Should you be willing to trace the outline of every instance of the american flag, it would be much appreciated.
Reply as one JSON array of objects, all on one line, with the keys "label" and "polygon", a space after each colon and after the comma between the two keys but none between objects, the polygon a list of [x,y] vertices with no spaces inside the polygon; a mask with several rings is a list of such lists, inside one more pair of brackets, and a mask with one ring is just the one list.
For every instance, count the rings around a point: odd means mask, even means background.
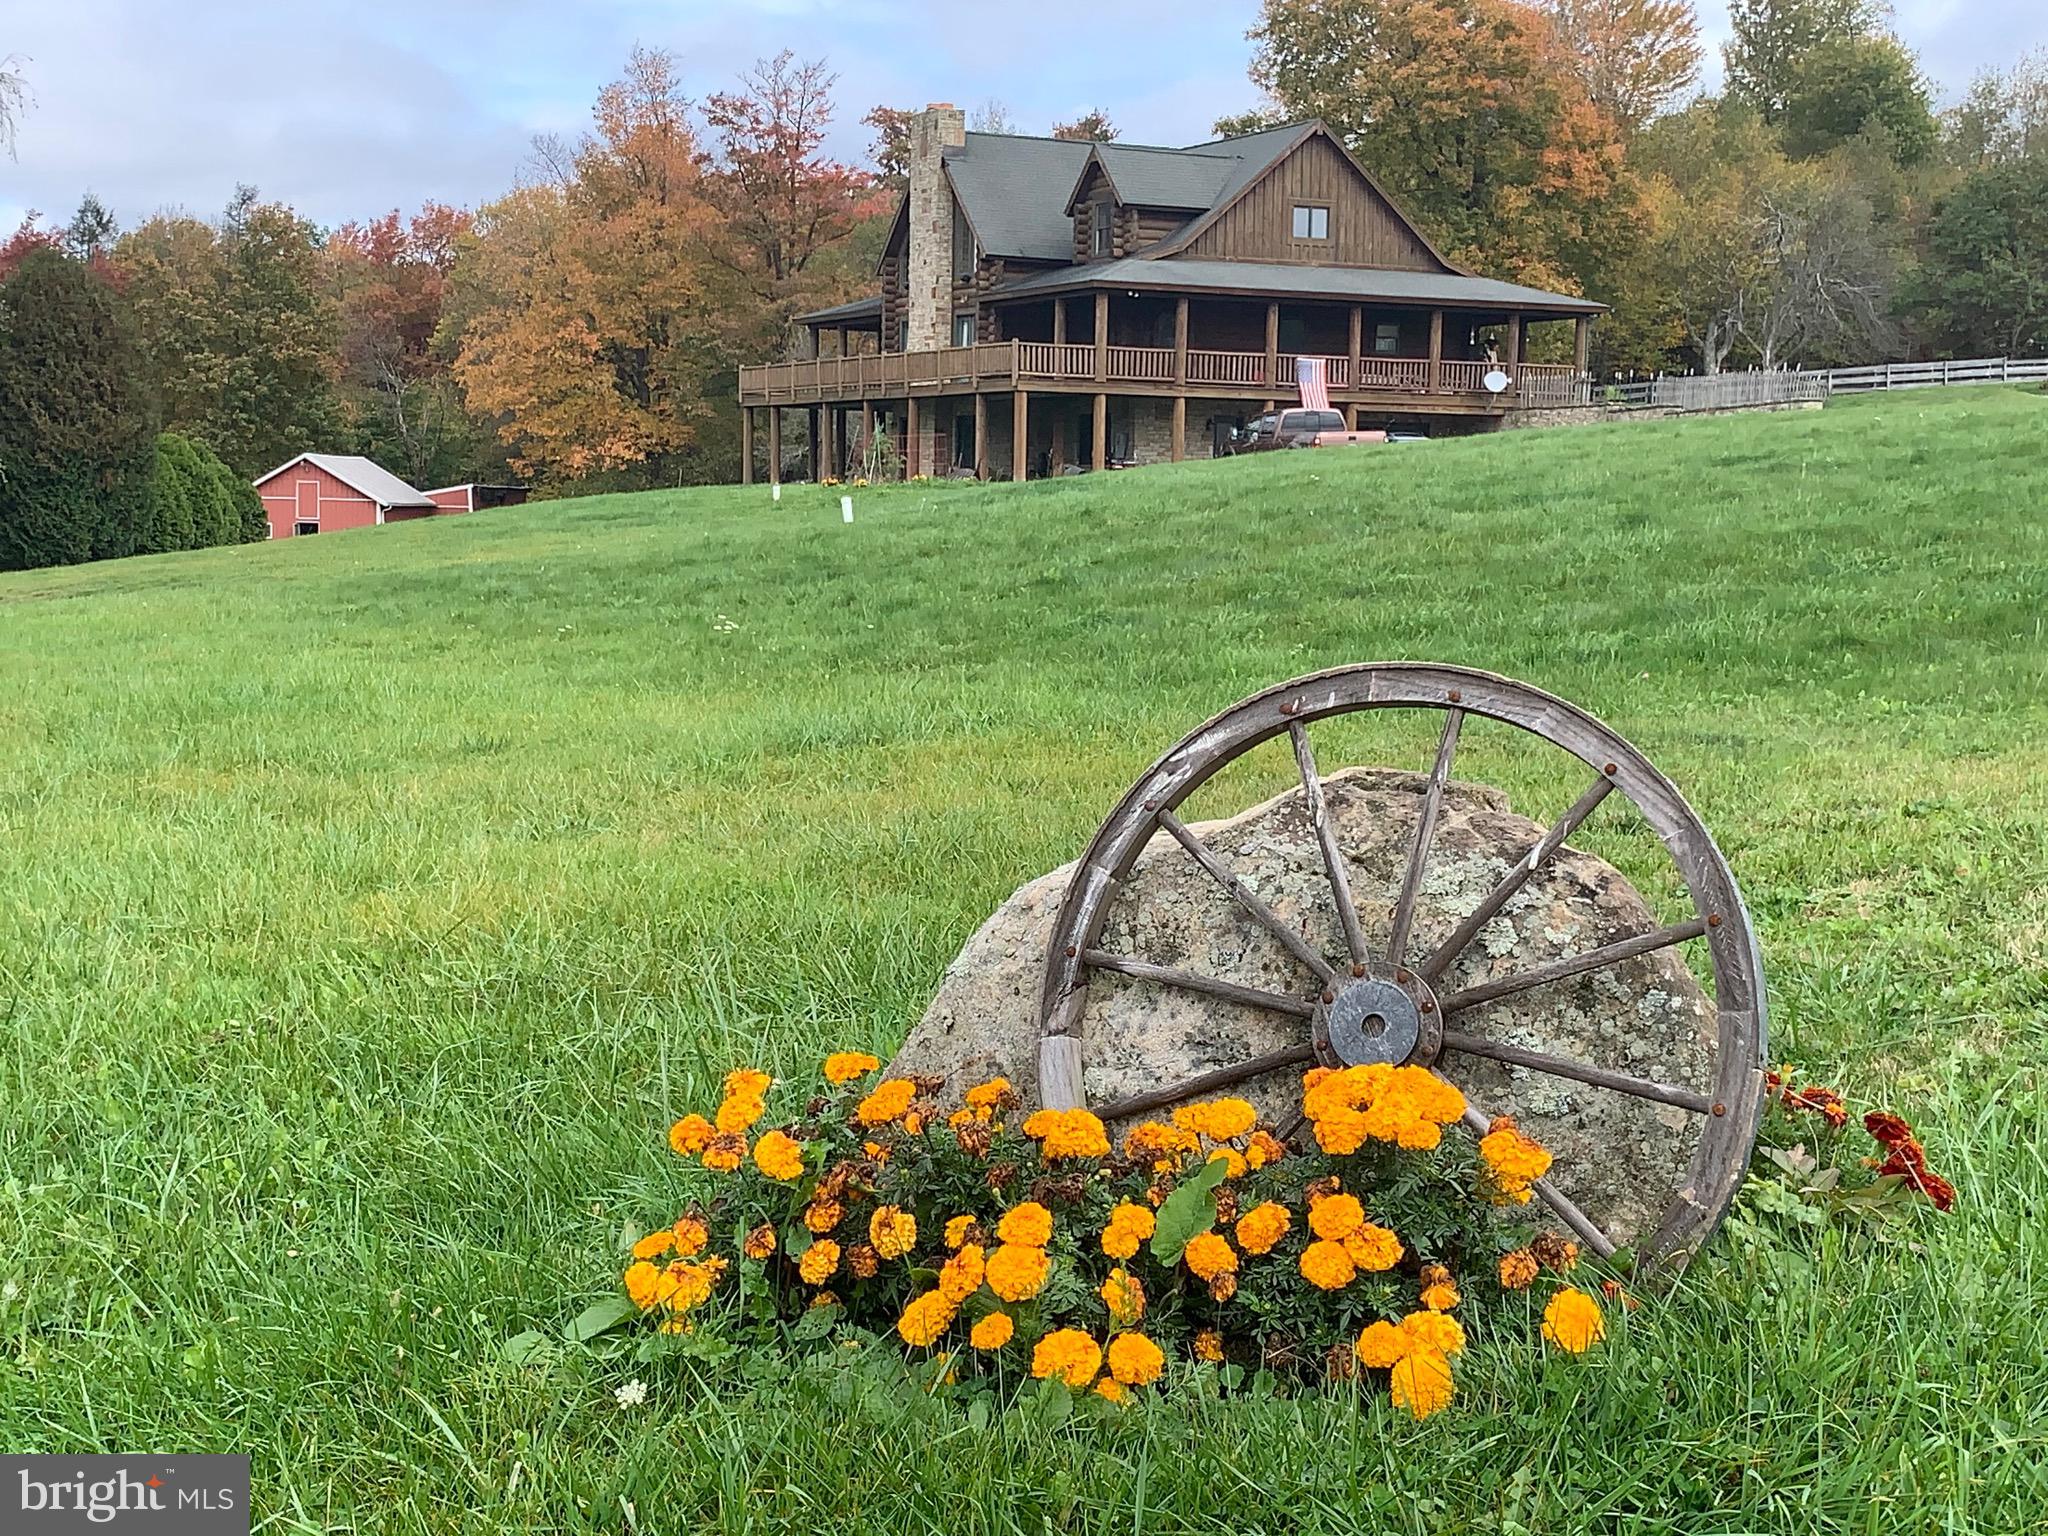
[{"label": "american flag", "polygon": [[1320,357],[1297,357],[1297,375],[1302,405],[1309,409],[1324,411],[1331,409],[1326,381],[1324,361]]}]

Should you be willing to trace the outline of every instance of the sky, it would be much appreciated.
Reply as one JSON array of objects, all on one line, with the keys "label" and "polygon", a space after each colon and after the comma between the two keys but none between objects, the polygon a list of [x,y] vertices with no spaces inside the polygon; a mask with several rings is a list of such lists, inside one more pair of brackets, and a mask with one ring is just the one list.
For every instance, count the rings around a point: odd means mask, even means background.
[{"label": "sky", "polygon": [[[858,119],[871,105],[1003,101],[1022,132],[1038,132],[1099,105],[1132,141],[1182,144],[1205,138],[1215,117],[1256,104],[1245,73],[1256,0],[1042,0],[997,6],[959,0],[288,0],[0,0],[0,58],[16,55],[33,97],[12,162],[0,153],[0,238],[31,209],[66,217],[90,189],[128,226],[164,208],[213,214],[244,181],[326,226],[435,200],[473,207],[508,188],[535,133],[577,134],[588,122],[591,101],[637,42],[674,51],[693,95],[725,87],[752,62],[785,49],[828,60],[839,75],[840,118],[831,147],[843,158],[861,160],[868,136]],[[2048,0],[1895,0],[1897,26],[1945,97],[1957,93],[1976,72],[2048,44]],[[1718,42],[1726,35],[1725,0],[1697,0],[1712,56],[1707,86],[1718,80]]]}]

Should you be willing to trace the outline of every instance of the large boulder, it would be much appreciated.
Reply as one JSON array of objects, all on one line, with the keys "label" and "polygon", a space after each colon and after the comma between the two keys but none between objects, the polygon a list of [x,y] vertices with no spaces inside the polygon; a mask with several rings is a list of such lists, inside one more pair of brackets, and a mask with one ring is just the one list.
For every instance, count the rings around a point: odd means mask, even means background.
[{"label": "large boulder", "polygon": [[[1680,1184],[1700,1127],[1696,1114],[1478,1057],[1446,1053],[1438,1067],[1487,1114],[1510,1111],[1557,1156],[1553,1179],[1619,1242],[1647,1235]],[[1452,1029],[1709,1092],[1714,1006],[1677,950],[1665,950],[1458,1013]],[[1039,997],[1048,937],[1073,865],[1025,883],[967,942],[891,1069],[942,1075],[952,1098],[984,1078],[1003,1074],[1035,1103]],[[1090,1103],[1102,1104],[1305,1040],[1303,1021],[1108,973],[1095,973],[1084,1018],[1084,1079]],[[1160,834],[1143,852],[1110,911],[1101,943],[1109,951],[1308,998],[1313,978],[1172,841]],[[1439,996],[1660,927],[1643,898],[1611,864],[1566,846],[1532,877],[1439,980]],[[1500,790],[1452,781],[1447,787],[1416,915],[1411,955],[1427,955],[1525,853],[1545,828],[1513,812]],[[1228,820],[1194,827],[1207,845],[1278,914],[1334,960],[1344,952],[1326,878],[1298,788]],[[1325,787],[1367,939],[1383,946],[1427,780],[1421,774],[1350,768],[1330,776]],[[1278,1124],[1299,1108],[1298,1072],[1290,1068],[1235,1088]]]}]

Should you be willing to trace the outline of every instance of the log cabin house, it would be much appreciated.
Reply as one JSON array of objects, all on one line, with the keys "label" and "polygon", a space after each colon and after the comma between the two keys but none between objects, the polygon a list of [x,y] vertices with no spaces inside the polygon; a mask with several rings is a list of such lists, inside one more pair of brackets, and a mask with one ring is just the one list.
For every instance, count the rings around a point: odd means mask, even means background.
[{"label": "log cabin house", "polygon": [[[913,115],[909,178],[880,266],[879,294],[798,317],[806,357],[740,369],[744,476],[753,479],[757,412],[765,411],[769,475],[783,473],[783,412],[804,410],[813,477],[858,474],[861,447],[879,432],[895,443],[904,474],[1025,477],[1209,455],[1246,419],[1298,400],[1297,358],[1322,357],[1331,402],[1351,424],[1440,433],[1491,429],[1514,408],[1581,399],[1591,323],[1604,305],[1478,276],[1448,262],[1320,120],[1177,149],[966,132],[963,112],[940,104]],[[1569,325],[1568,362],[1528,363],[1532,324]]]}]

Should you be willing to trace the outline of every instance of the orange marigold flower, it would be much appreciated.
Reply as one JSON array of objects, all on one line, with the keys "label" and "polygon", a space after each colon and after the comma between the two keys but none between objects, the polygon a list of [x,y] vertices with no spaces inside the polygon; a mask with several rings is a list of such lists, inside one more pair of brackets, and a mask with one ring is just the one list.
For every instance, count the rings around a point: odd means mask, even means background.
[{"label": "orange marigold flower", "polygon": [[1113,1377],[1106,1376],[1096,1382],[1092,1390],[1095,1395],[1113,1403],[1121,1405],[1127,1402],[1129,1397],[1129,1390]]},{"label": "orange marigold flower", "polygon": [[1022,1125],[1023,1134],[1033,1139],[1042,1139],[1057,1124],[1059,1111],[1048,1109],[1041,1109],[1027,1116]]},{"label": "orange marigold flower", "polygon": [[909,1108],[916,1095],[916,1084],[908,1079],[889,1079],[880,1084],[862,1100],[854,1114],[859,1123],[867,1127],[891,1123],[901,1118]]},{"label": "orange marigold flower", "polygon": [[1208,1161],[1222,1161],[1226,1168],[1225,1178],[1229,1181],[1243,1177],[1249,1166],[1244,1155],[1230,1147],[1218,1147],[1211,1151]]},{"label": "orange marigold flower", "polygon": [[1250,1103],[1240,1098],[1222,1098],[1214,1100],[1184,1105],[1173,1111],[1173,1122],[1180,1128],[1206,1137],[1213,1141],[1230,1140],[1249,1133],[1256,1123],[1256,1112]]},{"label": "orange marigold flower", "polygon": [[1915,1140],[1915,1134],[1910,1124],[1898,1115],[1883,1111],[1871,1111],[1864,1116],[1864,1126],[1869,1135],[1886,1147],[1895,1147]]},{"label": "orange marigold flower", "polygon": [[1531,1197],[1531,1184],[1549,1171],[1552,1164],[1551,1153],[1520,1131],[1511,1117],[1503,1115],[1492,1121],[1488,1134],[1479,1141],[1479,1151],[1486,1167],[1489,1192],[1498,1203],[1527,1204]]},{"label": "orange marigold flower", "polygon": [[1355,1352],[1361,1363],[1372,1369],[1387,1369],[1404,1357],[1413,1346],[1413,1340],[1397,1326],[1387,1320],[1378,1320],[1367,1326],[1361,1333],[1355,1345]]},{"label": "orange marigold flower", "polygon": [[1025,1201],[1004,1214],[997,1225],[997,1238],[1000,1243],[1043,1248],[1052,1236],[1053,1220],[1050,1211],[1037,1201]]},{"label": "orange marigold flower", "polygon": [[989,1119],[994,1112],[1017,1103],[1017,1094],[1006,1077],[996,1077],[967,1090],[964,1101],[967,1107],[978,1112],[978,1118]]},{"label": "orange marigold flower", "polygon": [[1226,1358],[1221,1334],[1213,1329],[1204,1329],[1197,1332],[1193,1341],[1193,1352],[1197,1360],[1209,1363],[1220,1363]]},{"label": "orange marigold flower", "polygon": [[988,1256],[985,1266],[986,1284],[1004,1301],[1021,1302],[1036,1296],[1043,1287],[1050,1271],[1050,1262],[1043,1248],[1007,1244],[999,1246]]},{"label": "orange marigold flower", "polygon": [[1102,1350],[1088,1334],[1068,1328],[1052,1331],[1040,1339],[1034,1350],[1031,1372],[1036,1379],[1058,1378],[1075,1390],[1084,1389],[1094,1379],[1102,1364]]},{"label": "orange marigold flower", "polygon": [[994,1310],[975,1322],[970,1332],[970,1344],[977,1349],[987,1351],[998,1350],[1008,1343],[1013,1336],[1015,1327],[1013,1320],[1008,1314]]},{"label": "orange marigold flower", "polygon": [[1150,1238],[1156,1230],[1155,1212],[1125,1200],[1113,1210],[1101,1236],[1101,1245],[1105,1254],[1115,1259],[1126,1260],[1134,1256],[1142,1242]]},{"label": "orange marigold flower", "polygon": [[726,1133],[738,1133],[746,1131],[762,1118],[765,1112],[765,1104],[761,1098],[745,1095],[725,1099],[717,1110],[715,1120],[717,1130]]},{"label": "orange marigold flower", "polygon": [[747,1142],[741,1134],[720,1132],[708,1140],[702,1152],[702,1163],[707,1169],[720,1172],[730,1172],[739,1168],[747,1153]]},{"label": "orange marigold flower", "polygon": [[1417,1420],[1424,1419],[1446,1407],[1452,1401],[1455,1389],[1450,1363],[1443,1355],[1427,1351],[1418,1351],[1405,1356],[1393,1365],[1390,1377],[1390,1394],[1396,1406],[1408,1408]]},{"label": "orange marigold flower", "polygon": [[855,1279],[864,1280],[873,1278],[880,1268],[880,1256],[871,1243],[854,1243],[844,1249],[843,1260],[848,1271]]},{"label": "orange marigold flower", "polygon": [[1265,1255],[1285,1236],[1291,1226],[1291,1214],[1287,1207],[1276,1202],[1268,1201],[1254,1207],[1239,1217],[1234,1229],[1238,1246],[1246,1252],[1255,1255]]},{"label": "orange marigold flower", "polygon": [[947,1249],[959,1249],[976,1229],[977,1223],[973,1215],[959,1215],[947,1220],[943,1230],[943,1239]]},{"label": "orange marigold flower", "polygon": [[[1105,1127],[1097,1116],[1084,1108],[1058,1111],[1042,1111],[1027,1120],[1024,1127],[1026,1134],[1040,1141],[1042,1155],[1047,1161],[1066,1158],[1094,1158],[1108,1156],[1111,1150]],[[1040,1127],[1036,1133],[1032,1129],[1034,1121]]]},{"label": "orange marigold flower", "polygon": [[984,1249],[977,1245],[969,1244],[962,1247],[941,1266],[938,1281],[938,1290],[956,1305],[962,1303],[982,1285],[985,1269]]},{"label": "orange marigold flower", "polygon": [[828,1233],[836,1229],[844,1215],[844,1207],[837,1201],[816,1200],[804,1212],[804,1221],[806,1228],[815,1234]]},{"label": "orange marigold flower", "polygon": [[1444,1265],[1432,1264],[1424,1267],[1420,1275],[1421,1283],[1420,1300],[1426,1309],[1438,1312],[1446,1312],[1456,1307],[1462,1298],[1449,1270]]},{"label": "orange marigold flower", "polygon": [[742,1250],[747,1259],[764,1260],[775,1252],[778,1240],[774,1225],[764,1222],[751,1230],[744,1240]]},{"label": "orange marigold flower", "polygon": [[944,1334],[956,1314],[956,1304],[939,1290],[933,1290],[920,1295],[905,1306],[896,1325],[899,1335],[913,1347],[928,1347]]},{"label": "orange marigold flower", "polygon": [[1211,1277],[1208,1283],[1208,1289],[1211,1299],[1220,1305],[1231,1301],[1236,1295],[1239,1283],[1237,1269],[1222,1270]]},{"label": "orange marigold flower", "polygon": [[1425,1310],[1408,1314],[1401,1322],[1400,1328],[1410,1341],[1411,1351],[1433,1352],[1448,1356],[1462,1352],[1465,1342],[1464,1331],[1456,1319],[1445,1313]]},{"label": "orange marigold flower", "polygon": [[1106,1306],[1112,1322],[1123,1327],[1130,1327],[1142,1319],[1147,1304],[1141,1281],[1122,1267],[1116,1267],[1100,1288],[1098,1293]]},{"label": "orange marigold flower", "polygon": [[1499,1261],[1499,1281],[1503,1289],[1514,1291],[1526,1290],[1534,1281],[1537,1276],[1539,1267],[1535,1257],[1528,1248],[1520,1248],[1503,1255]]},{"label": "orange marigold flower", "polygon": [[870,1240],[882,1258],[891,1260],[903,1257],[915,1244],[917,1229],[915,1217],[893,1205],[885,1205],[877,1208],[871,1217],[869,1225]]},{"label": "orange marigold flower", "polygon": [[714,1257],[700,1263],[672,1262],[665,1273],[675,1284],[667,1298],[667,1304],[673,1312],[680,1313],[693,1309],[709,1297],[717,1281],[727,1267],[726,1259]]},{"label": "orange marigold flower", "polygon": [[1236,1269],[1238,1262],[1237,1255],[1224,1237],[1212,1231],[1197,1234],[1186,1245],[1183,1256],[1189,1270],[1202,1280],[1209,1281],[1221,1273]]},{"label": "orange marigold flower", "polygon": [[1165,1360],[1163,1352],[1151,1339],[1138,1332],[1122,1332],[1113,1337],[1107,1346],[1106,1357],[1111,1375],[1116,1382],[1126,1386],[1147,1386],[1157,1380],[1163,1372]]},{"label": "orange marigold flower", "polygon": [[1368,1272],[1384,1272],[1399,1263],[1405,1250],[1392,1230],[1365,1221],[1342,1240],[1344,1249],[1358,1269]]},{"label": "orange marigold flower", "polygon": [[1310,1243],[1301,1256],[1299,1263],[1300,1273],[1313,1285],[1325,1291],[1338,1290],[1349,1284],[1356,1276],[1356,1264],[1341,1242],[1324,1239]]},{"label": "orange marigold flower", "polygon": [[629,1298],[639,1309],[646,1310],[657,1304],[662,1271],[655,1265],[643,1260],[629,1266],[623,1275],[624,1285]]},{"label": "orange marigold flower", "polygon": [[723,1095],[727,1098],[763,1098],[774,1080],[769,1074],[755,1069],[737,1069],[727,1074],[723,1083]]},{"label": "orange marigold flower", "polygon": [[1256,1170],[1282,1159],[1286,1154],[1286,1145],[1268,1131],[1260,1130],[1254,1133],[1248,1142],[1245,1155],[1250,1167]]},{"label": "orange marigold flower", "polygon": [[1583,1353],[1605,1336],[1604,1316],[1598,1304],[1591,1296],[1575,1287],[1563,1287],[1553,1296],[1545,1310],[1541,1331],[1543,1339],[1571,1353]]},{"label": "orange marigold flower", "polygon": [[799,1274],[805,1282],[814,1286],[822,1285],[838,1269],[841,1253],[840,1244],[830,1239],[820,1239],[809,1246],[799,1260]]},{"label": "orange marigold flower", "polygon": [[679,1259],[691,1258],[705,1246],[709,1238],[708,1225],[698,1217],[686,1214],[677,1218],[669,1230],[675,1255]]},{"label": "orange marigold flower", "polygon": [[1561,1237],[1552,1231],[1539,1234],[1530,1245],[1530,1251],[1542,1267],[1561,1274],[1570,1272],[1576,1265],[1579,1250],[1576,1242]]},{"label": "orange marigold flower", "polygon": [[823,1074],[827,1081],[834,1085],[842,1085],[879,1068],[879,1059],[866,1053],[854,1052],[835,1052],[826,1057],[823,1064]]},{"label": "orange marigold flower", "polygon": [[1310,1207],[1308,1220],[1311,1231],[1319,1238],[1340,1240],[1358,1229],[1365,1222],[1365,1212],[1357,1198],[1348,1194],[1338,1194],[1313,1202]]},{"label": "orange marigold flower", "polygon": [[680,1156],[696,1156],[716,1132],[716,1128],[701,1114],[691,1113],[673,1123],[669,1132],[669,1145]]},{"label": "orange marigold flower", "polygon": [[769,1178],[785,1182],[797,1179],[804,1171],[803,1145],[780,1130],[771,1130],[757,1140],[753,1150],[755,1165]]},{"label": "orange marigold flower", "polygon": [[674,1246],[674,1235],[672,1229],[664,1228],[648,1234],[633,1244],[631,1251],[635,1259],[648,1260],[665,1256]]},{"label": "orange marigold flower", "polygon": [[1172,1125],[1156,1121],[1145,1121],[1132,1129],[1124,1139],[1124,1153],[1128,1158],[1149,1163],[1155,1172],[1168,1172],[1177,1169],[1185,1159],[1199,1150],[1200,1140],[1194,1132]]}]

